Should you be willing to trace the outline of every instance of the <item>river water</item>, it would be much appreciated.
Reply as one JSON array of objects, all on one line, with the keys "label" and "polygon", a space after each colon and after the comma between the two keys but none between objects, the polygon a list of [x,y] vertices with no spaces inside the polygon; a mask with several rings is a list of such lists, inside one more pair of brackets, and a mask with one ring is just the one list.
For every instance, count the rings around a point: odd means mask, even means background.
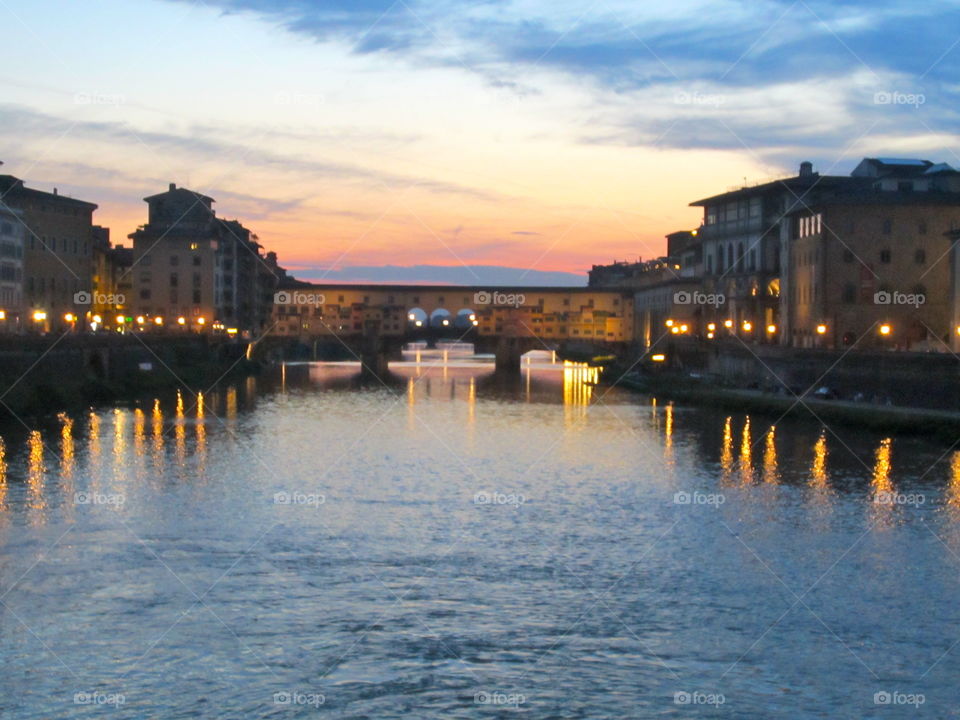
[{"label": "river water", "polygon": [[578,368],[530,370],[504,380],[482,365],[398,366],[390,386],[357,386],[352,365],[304,364],[208,393],[65,415],[35,428],[16,424],[3,427],[0,497],[0,718],[229,718],[621,718],[710,716],[738,718],[955,717],[960,715],[960,454],[943,445],[797,421],[676,406],[592,383],[596,371]]}]

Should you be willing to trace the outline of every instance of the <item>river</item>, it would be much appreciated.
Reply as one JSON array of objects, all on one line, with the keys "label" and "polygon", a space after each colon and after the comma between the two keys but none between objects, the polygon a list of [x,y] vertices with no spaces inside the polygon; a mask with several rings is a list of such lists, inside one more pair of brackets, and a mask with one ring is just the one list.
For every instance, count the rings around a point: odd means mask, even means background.
[{"label": "river", "polygon": [[619,718],[712,716],[738,718],[957,717],[960,707],[960,454],[944,445],[798,421],[683,407],[595,384],[596,371],[579,367],[532,369],[505,380],[483,365],[397,366],[394,384],[359,386],[349,364],[301,364],[211,392],[68,414],[32,428],[13,422],[0,428],[0,716],[15,718],[291,718]]}]

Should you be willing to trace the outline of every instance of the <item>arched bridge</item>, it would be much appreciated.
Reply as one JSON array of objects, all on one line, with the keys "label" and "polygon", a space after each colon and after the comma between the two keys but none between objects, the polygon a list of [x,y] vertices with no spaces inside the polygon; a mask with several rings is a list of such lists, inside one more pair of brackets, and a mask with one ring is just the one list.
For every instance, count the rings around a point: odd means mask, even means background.
[{"label": "arched bridge", "polygon": [[573,344],[595,346],[623,347],[633,341],[633,300],[630,292],[579,287],[521,287],[405,285],[356,285],[300,283],[277,291],[274,300],[270,337],[308,344],[329,340],[355,347],[362,346],[364,353],[394,354],[406,342],[444,338],[458,338],[475,343],[480,351],[496,353],[498,365],[519,365],[519,355],[531,349],[558,349]]}]

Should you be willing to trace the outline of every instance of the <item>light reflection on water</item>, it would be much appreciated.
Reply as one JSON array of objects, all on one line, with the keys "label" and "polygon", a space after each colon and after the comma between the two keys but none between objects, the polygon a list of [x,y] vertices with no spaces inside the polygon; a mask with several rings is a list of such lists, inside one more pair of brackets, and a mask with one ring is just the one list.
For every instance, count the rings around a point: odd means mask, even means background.
[{"label": "light reflection on water", "polygon": [[[92,689],[126,694],[115,717],[185,717],[203,699],[199,717],[331,716],[481,718],[507,712],[538,717],[682,717],[689,709],[672,702],[676,691],[723,692],[726,717],[870,716],[874,693],[886,689],[927,693],[927,709],[953,708],[958,660],[951,651],[960,539],[960,453],[922,442],[780,419],[685,407],[598,386],[598,370],[576,366],[503,378],[490,368],[398,366],[391,387],[358,386],[352,367],[303,364],[213,391],[82,413],[66,413],[29,433],[10,426],[0,436],[0,655],[7,671],[0,679],[0,713],[24,718],[81,717],[90,709],[73,703],[73,692]],[[477,691],[523,693],[527,702],[509,711],[474,702]],[[321,707],[275,706],[278,691],[325,694]],[[676,504],[676,493],[722,494],[723,504]],[[276,504],[277,492],[323,502]]]}]

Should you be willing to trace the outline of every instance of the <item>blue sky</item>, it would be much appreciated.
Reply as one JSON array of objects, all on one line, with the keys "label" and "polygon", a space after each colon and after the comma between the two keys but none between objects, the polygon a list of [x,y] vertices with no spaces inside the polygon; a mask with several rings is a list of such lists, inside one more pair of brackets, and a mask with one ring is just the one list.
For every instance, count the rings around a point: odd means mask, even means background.
[{"label": "blue sky", "polygon": [[500,1],[473,2],[244,0],[95,0],[89,3],[3,1],[0,7],[9,61],[0,71],[0,155],[5,171],[101,204],[98,219],[120,240],[144,219],[141,198],[175,181],[215,196],[219,214],[244,220],[302,276],[342,275],[353,266],[387,265],[510,266],[536,271],[583,273],[594,262],[654,256],[663,250],[663,234],[699,222],[688,202],[743,182],[790,173],[807,158],[822,172],[846,173],[865,155],[919,156],[960,166],[956,132],[960,79],[960,6],[945,2],[749,2],[677,0],[669,3]]}]

